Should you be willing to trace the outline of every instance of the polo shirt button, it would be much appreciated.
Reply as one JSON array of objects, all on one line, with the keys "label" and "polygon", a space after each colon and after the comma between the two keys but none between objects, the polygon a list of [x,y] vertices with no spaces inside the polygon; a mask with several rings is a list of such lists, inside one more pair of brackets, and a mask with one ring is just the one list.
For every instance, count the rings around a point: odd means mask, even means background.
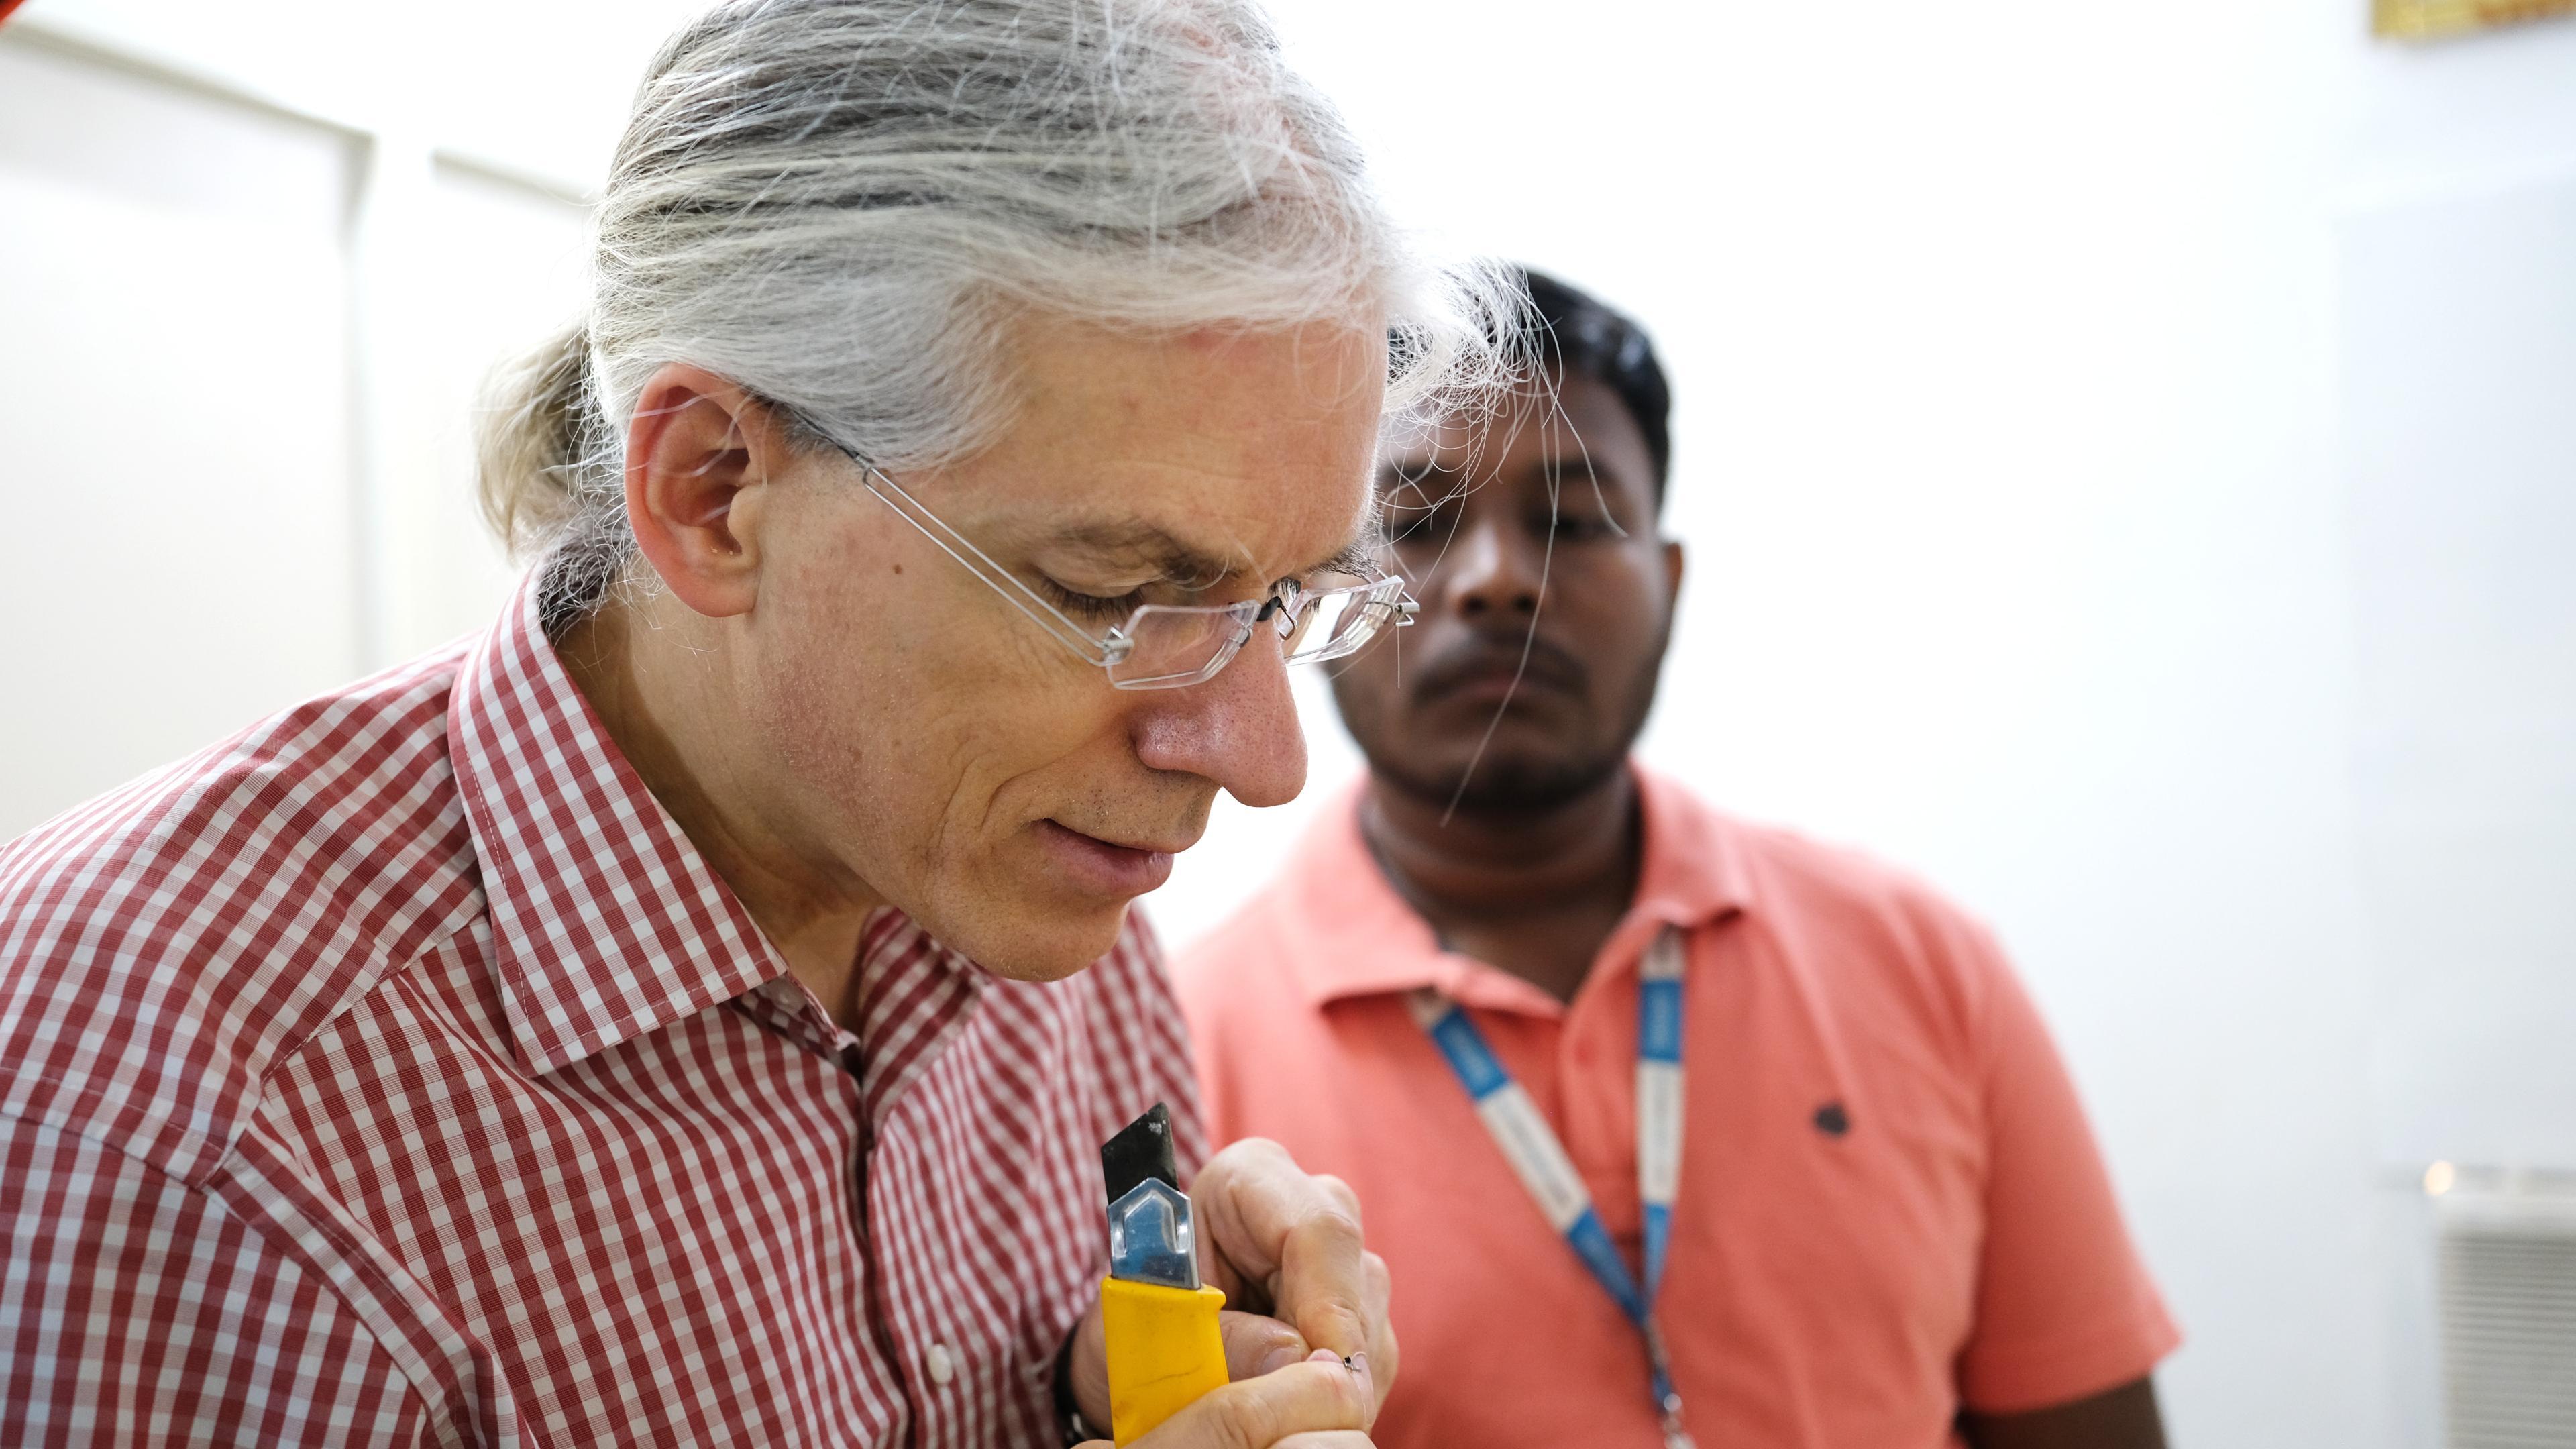
[{"label": "polo shirt button", "polygon": [[934,1384],[944,1386],[952,1381],[955,1370],[950,1351],[944,1344],[933,1343],[926,1353],[926,1365],[929,1376]]}]

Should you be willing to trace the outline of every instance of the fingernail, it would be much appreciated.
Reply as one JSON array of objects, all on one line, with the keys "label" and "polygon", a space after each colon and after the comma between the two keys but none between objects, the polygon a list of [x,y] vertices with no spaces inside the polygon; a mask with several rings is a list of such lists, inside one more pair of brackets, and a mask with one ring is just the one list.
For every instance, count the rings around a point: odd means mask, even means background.
[{"label": "fingernail", "polygon": [[1255,1376],[1264,1375],[1302,1362],[1297,1345],[1292,1342],[1281,1344],[1264,1353],[1255,1366]]},{"label": "fingernail", "polygon": [[1303,1361],[1308,1363],[1329,1362],[1342,1362],[1347,1366],[1348,1361],[1339,1357],[1326,1349],[1316,1349]]}]

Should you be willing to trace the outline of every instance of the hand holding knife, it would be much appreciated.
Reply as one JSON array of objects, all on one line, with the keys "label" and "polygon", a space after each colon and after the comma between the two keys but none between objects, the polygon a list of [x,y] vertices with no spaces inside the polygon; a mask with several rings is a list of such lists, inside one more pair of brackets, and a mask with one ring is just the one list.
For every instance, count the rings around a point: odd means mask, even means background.
[{"label": "hand holding knife", "polygon": [[[1068,1389],[1088,1420],[1111,1424],[1117,1444],[1172,1449],[1199,1444],[1275,1444],[1300,1449],[1360,1449],[1395,1368],[1396,1344],[1386,1319],[1385,1265],[1361,1244],[1357,1203],[1341,1182],[1304,1173],[1275,1143],[1240,1142],[1211,1158],[1185,1197],[1176,1182],[1168,1112],[1159,1104],[1103,1147],[1111,1262],[1098,1307],[1080,1325],[1069,1349]],[[1224,1302],[1253,1312],[1217,1311]]]}]

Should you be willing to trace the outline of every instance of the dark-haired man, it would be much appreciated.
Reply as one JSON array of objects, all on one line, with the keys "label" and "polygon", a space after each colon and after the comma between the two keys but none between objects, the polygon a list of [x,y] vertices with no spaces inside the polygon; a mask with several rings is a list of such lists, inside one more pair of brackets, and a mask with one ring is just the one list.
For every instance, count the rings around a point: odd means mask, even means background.
[{"label": "dark-haired man", "polygon": [[2125,1233],[2096,1147],[2041,1021],[1988,934],[1920,884],[1867,860],[1720,814],[1627,758],[1651,704],[1684,566],[1658,522],[1669,459],[1666,382],[1642,331],[1597,301],[1533,274],[1539,381],[1497,417],[1454,420],[1382,459],[1389,532],[1423,602],[1418,628],[1339,675],[1335,698],[1371,769],[1272,887],[1190,956],[1181,974],[1214,1132],[1272,1138],[1354,1186],[1397,1285],[1406,1375],[1376,1429],[1383,1447],[1645,1445],[2154,1449],[2163,1443],[2149,1373],[2177,1336]]}]

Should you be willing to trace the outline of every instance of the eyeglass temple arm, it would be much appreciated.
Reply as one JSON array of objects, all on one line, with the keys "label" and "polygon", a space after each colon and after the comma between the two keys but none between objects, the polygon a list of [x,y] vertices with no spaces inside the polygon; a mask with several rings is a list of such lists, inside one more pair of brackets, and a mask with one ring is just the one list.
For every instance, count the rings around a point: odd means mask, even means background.
[{"label": "eyeglass temple arm", "polygon": [[861,470],[862,483],[928,539],[1004,596],[1010,603],[1090,663],[1106,667],[1122,661],[1132,649],[1132,639],[1117,629],[1105,640],[1093,636],[933,514],[878,469],[850,453]]},{"label": "eyeglass temple arm", "polygon": [[[861,470],[861,483],[949,556],[1003,594],[1008,601],[1085,660],[1105,668],[1123,661],[1133,649],[1133,639],[1122,629],[1114,629],[1106,640],[1093,636],[932,513],[884,473],[848,449],[840,449]],[[1395,581],[1396,597],[1390,602],[1400,626],[1413,624],[1421,606],[1392,574],[1357,588],[1370,589]]]}]

